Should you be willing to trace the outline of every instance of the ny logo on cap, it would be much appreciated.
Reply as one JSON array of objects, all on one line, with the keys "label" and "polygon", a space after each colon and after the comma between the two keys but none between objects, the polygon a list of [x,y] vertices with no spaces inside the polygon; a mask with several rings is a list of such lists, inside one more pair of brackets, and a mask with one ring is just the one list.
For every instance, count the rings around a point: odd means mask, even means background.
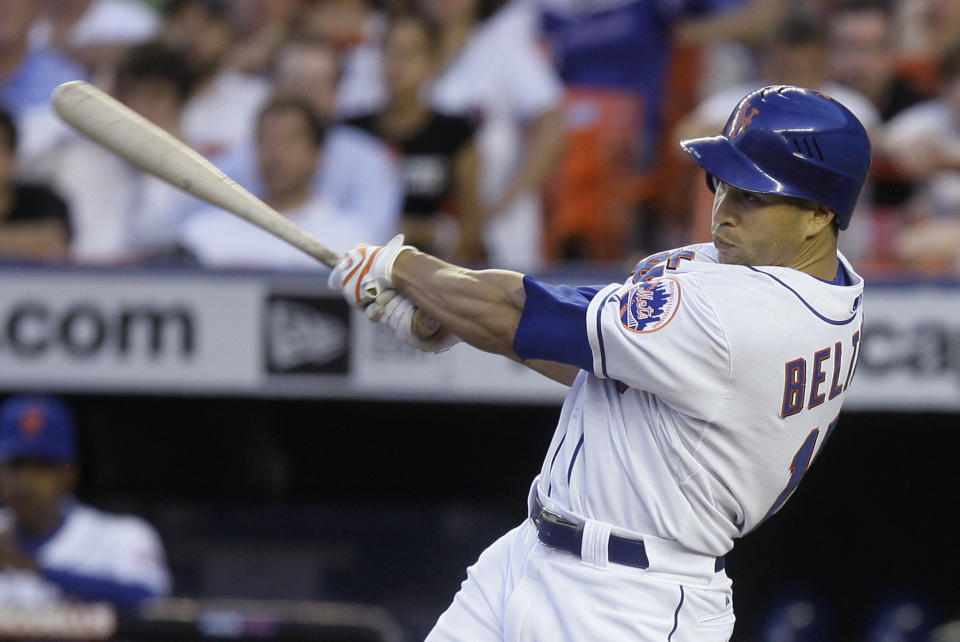
[{"label": "ny logo on cap", "polygon": [[36,438],[43,430],[46,424],[46,415],[43,409],[38,406],[28,406],[19,419],[19,426],[22,433],[25,437],[32,438]]},{"label": "ny logo on cap", "polygon": [[747,127],[751,125],[754,117],[759,114],[759,110],[752,106],[750,102],[746,102],[741,108],[737,114],[731,126],[730,136],[735,137],[740,135]]}]

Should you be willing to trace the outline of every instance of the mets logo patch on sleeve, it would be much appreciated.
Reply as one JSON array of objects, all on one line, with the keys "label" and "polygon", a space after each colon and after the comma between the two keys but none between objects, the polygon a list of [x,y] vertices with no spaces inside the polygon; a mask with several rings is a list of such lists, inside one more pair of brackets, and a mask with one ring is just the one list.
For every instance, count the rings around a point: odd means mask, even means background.
[{"label": "mets logo patch on sleeve", "polygon": [[680,283],[671,278],[662,278],[637,284],[620,297],[620,319],[624,327],[634,332],[643,333],[656,331],[671,321],[679,307],[681,296]]}]

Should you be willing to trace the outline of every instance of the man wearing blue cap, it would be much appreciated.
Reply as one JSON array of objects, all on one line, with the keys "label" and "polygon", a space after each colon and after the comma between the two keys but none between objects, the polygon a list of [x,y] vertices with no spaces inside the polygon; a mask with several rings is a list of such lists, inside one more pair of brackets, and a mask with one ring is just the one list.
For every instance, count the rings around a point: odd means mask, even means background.
[{"label": "man wearing blue cap", "polygon": [[122,609],[133,608],[145,599],[168,594],[170,581],[159,536],[150,525],[136,517],[110,515],[77,503],[71,496],[76,483],[74,422],[68,409],[61,401],[48,397],[18,396],[6,400],[0,408],[0,499],[5,507],[0,510],[0,605],[30,608],[48,606],[69,600],[109,602]]}]

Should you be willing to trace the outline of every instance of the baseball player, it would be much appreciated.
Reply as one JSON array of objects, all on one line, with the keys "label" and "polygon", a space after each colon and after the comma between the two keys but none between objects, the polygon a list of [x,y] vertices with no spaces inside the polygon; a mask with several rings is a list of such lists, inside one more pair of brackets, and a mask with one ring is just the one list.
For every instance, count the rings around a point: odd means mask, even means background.
[{"label": "baseball player", "polygon": [[8,399],[0,408],[0,496],[5,506],[0,512],[0,608],[46,608],[71,600],[109,602],[122,609],[134,608],[144,599],[166,595],[169,591],[170,581],[160,540],[153,528],[139,518],[107,514],[77,503],[70,494],[75,483],[75,444],[72,418],[66,406],[56,399],[45,397],[19,396]]},{"label": "baseball player", "polygon": [[[790,496],[836,426],[841,405],[855,372],[861,333],[863,280],[837,250],[838,233],[847,227],[870,166],[870,144],[863,126],[842,104],[817,92],[792,86],[771,86],[749,93],[736,107],[720,136],[681,141],[682,148],[705,169],[715,196],[712,215],[713,242],[663,252],[640,261],[623,283],[575,288],[549,285],[510,270],[466,270],[403,246],[399,237],[384,247],[359,246],[345,255],[330,277],[348,300],[413,344],[430,350],[456,339],[519,361],[571,387],[541,469],[529,493],[529,518],[485,550],[427,640],[624,640],[702,642],[729,640],[734,626],[731,583],[724,570],[724,557],[735,541],[775,514]],[[418,307],[441,322],[447,333],[425,343],[413,335],[411,323]]]}]

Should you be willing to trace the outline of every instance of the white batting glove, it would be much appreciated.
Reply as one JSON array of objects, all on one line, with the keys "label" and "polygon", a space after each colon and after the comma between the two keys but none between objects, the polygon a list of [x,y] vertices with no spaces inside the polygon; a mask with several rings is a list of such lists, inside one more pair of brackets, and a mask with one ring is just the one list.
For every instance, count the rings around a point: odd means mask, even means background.
[{"label": "white batting glove", "polygon": [[455,335],[442,328],[433,336],[429,339],[420,339],[414,332],[414,318],[418,308],[406,297],[391,289],[384,289],[375,298],[365,309],[365,313],[370,320],[389,327],[403,341],[419,350],[438,353],[446,350],[460,341]]},{"label": "white batting glove", "polygon": [[379,293],[393,287],[392,278],[393,267],[397,257],[403,251],[415,248],[403,244],[404,238],[402,234],[398,234],[384,246],[374,246],[359,244],[344,254],[332,270],[328,280],[328,287],[340,290],[349,304],[363,308],[373,302]]}]

